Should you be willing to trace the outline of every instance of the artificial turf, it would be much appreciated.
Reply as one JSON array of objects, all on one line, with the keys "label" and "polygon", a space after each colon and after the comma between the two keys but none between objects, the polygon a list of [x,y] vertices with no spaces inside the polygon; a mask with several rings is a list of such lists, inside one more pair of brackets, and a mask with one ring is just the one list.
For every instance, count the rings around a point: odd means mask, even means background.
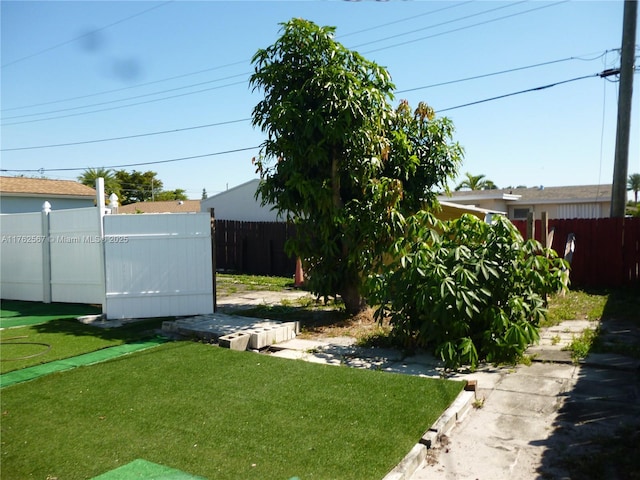
[{"label": "artificial turf", "polygon": [[7,328],[45,323],[52,320],[66,318],[75,318],[79,316],[101,314],[101,308],[93,305],[62,303],[49,303],[9,300],[2,300],[0,303],[0,328]]},{"label": "artificial turf", "polygon": [[0,340],[2,344],[0,350],[0,370],[1,374],[100,350],[106,348],[133,342],[153,336],[155,330],[161,327],[163,319],[151,319],[133,323],[117,328],[103,328],[83,324],[76,320],[68,319],[56,319],[40,324],[0,330]]},{"label": "artificial turf", "polygon": [[236,352],[194,342],[175,342],[99,364],[51,375],[2,389],[2,478],[35,478],[86,479],[108,472],[139,458],[210,479],[286,479],[296,476],[302,479],[372,479],[381,478],[399,462],[463,388],[463,383],[288,360],[246,352]]}]

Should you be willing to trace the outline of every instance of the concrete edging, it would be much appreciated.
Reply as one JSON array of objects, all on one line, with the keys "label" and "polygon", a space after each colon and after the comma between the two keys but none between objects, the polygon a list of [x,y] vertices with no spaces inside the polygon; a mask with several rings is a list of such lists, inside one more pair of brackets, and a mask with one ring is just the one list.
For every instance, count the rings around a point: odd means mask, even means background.
[{"label": "concrete edging", "polygon": [[428,429],[419,441],[394,469],[389,472],[382,480],[408,480],[423,463],[426,458],[428,448],[429,449],[439,441],[442,435],[448,433],[457,423],[461,421],[472,408],[473,402],[476,398],[476,383],[468,382],[466,387],[456,398],[449,408],[447,408],[429,430]]}]

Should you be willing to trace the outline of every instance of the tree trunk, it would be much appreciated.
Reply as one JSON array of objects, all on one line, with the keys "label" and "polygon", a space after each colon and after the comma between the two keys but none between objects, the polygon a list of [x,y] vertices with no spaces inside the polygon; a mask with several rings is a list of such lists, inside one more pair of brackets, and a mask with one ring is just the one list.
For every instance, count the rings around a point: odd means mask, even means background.
[{"label": "tree trunk", "polygon": [[[353,315],[359,313],[365,308],[366,303],[359,292],[360,280],[357,274],[352,278],[342,278],[342,286],[339,293],[345,305],[346,310],[348,314]],[[342,208],[343,204],[340,192],[340,182],[339,161],[336,149],[334,147],[331,169],[332,191],[332,199],[333,207],[337,210]],[[342,241],[341,249],[343,262],[347,262],[348,256],[348,246]]]},{"label": "tree trunk", "polygon": [[350,281],[348,284],[344,285],[339,293],[345,305],[346,312],[350,315],[355,315],[366,309],[366,303],[359,291],[358,284]]},{"label": "tree trunk", "polygon": [[335,209],[339,209],[343,206],[341,197],[340,192],[340,179],[338,159],[337,153],[335,147],[334,148],[331,169],[332,200],[333,206]]}]

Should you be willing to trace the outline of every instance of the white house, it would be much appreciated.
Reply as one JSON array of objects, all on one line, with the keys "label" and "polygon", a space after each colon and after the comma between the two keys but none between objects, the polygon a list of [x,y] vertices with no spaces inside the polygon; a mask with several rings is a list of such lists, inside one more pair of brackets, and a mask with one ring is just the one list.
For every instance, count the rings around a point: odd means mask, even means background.
[{"label": "white house", "polygon": [[0,176],[0,213],[17,213],[40,212],[45,201],[50,202],[52,210],[61,210],[74,208],[95,207],[96,193],[95,189],[74,181],[19,177],[12,177]]},{"label": "white house", "polygon": [[526,219],[529,212],[533,212],[535,219],[541,219],[541,212],[546,211],[549,218],[602,218],[609,217],[610,213],[612,190],[612,185],[600,185],[519,188],[452,192],[450,196],[439,196],[438,200],[465,205],[469,205],[489,210],[506,212],[509,219],[514,220]]},{"label": "white house", "polygon": [[208,212],[212,207],[214,210],[215,218],[221,220],[229,220],[253,222],[269,222],[284,221],[284,217],[278,216],[277,211],[273,209],[274,205],[270,204],[262,207],[260,201],[255,196],[260,180],[254,179],[247,182],[210,197],[201,201],[200,206],[202,212]]}]

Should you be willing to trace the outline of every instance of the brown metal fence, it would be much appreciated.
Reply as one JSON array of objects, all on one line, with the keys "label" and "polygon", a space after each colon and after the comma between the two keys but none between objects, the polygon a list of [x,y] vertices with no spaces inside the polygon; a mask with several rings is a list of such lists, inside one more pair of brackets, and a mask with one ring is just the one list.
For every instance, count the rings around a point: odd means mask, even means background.
[{"label": "brown metal fence", "polygon": [[295,258],[287,256],[284,250],[284,245],[287,239],[295,235],[295,226],[282,222],[245,222],[226,220],[215,220],[216,267],[217,271],[229,271],[247,274],[283,276],[293,276],[295,272]]},{"label": "brown metal fence", "polygon": [[[572,256],[570,277],[572,286],[585,287],[599,287],[640,286],[640,218],[603,218],[599,219],[552,219],[548,221],[549,231],[553,231],[553,242],[550,246],[563,258],[569,233],[575,235],[575,249]],[[526,237],[526,221],[512,221],[522,234]],[[541,241],[542,221],[537,220],[535,226],[535,239]]]}]

